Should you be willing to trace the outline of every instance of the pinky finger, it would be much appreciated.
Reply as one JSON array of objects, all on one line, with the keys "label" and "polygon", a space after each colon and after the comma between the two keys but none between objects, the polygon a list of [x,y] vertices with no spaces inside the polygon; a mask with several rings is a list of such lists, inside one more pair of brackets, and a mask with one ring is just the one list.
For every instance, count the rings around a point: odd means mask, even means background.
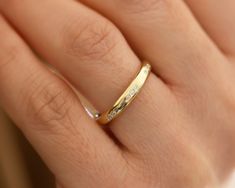
[{"label": "pinky finger", "polygon": [[[105,173],[118,174],[118,167],[112,164],[118,164],[121,166],[123,160],[119,154],[119,150],[115,146],[112,141],[86,114],[76,96],[67,84],[52,73],[36,58],[24,42],[5,21],[0,15],[0,35],[1,39],[0,46],[0,103],[11,117],[18,125],[28,139],[46,162],[57,178],[62,183],[71,188],[76,187],[99,187],[99,182],[105,182]],[[94,171],[98,172],[103,175],[96,178]],[[93,181],[89,181],[92,177]]]}]

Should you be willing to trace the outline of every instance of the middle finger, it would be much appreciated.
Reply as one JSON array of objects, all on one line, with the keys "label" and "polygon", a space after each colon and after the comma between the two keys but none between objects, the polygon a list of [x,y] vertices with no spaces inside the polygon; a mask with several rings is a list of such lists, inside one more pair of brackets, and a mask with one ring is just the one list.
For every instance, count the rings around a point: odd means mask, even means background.
[{"label": "middle finger", "polygon": [[200,84],[198,77],[206,77],[209,71],[214,69],[214,67],[219,67],[220,70],[221,62],[225,61],[223,56],[208,36],[202,29],[197,21],[193,17],[190,11],[182,0],[177,1],[171,0],[147,0],[143,1],[137,0],[131,1],[115,0],[111,1],[107,0],[81,0],[86,4],[101,12],[114,21],[123,32],[128,40],[132,45],[139,56],[146,58],[153,63],[153,71],[168,83],[168,85],[179,86],[190,86]]}]

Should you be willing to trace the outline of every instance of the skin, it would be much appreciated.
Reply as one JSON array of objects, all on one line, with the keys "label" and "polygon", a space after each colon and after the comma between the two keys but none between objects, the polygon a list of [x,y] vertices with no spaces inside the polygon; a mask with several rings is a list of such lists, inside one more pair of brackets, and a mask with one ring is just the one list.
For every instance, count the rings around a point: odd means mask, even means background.
[{"label": "skin", "polygon": [[[235,164],[235,69],[234,65],[235,47],[235,25],[233,8],[235,4],[233,0],[218,1],[210,0],[176,0],[150,0],[146,1],[132,0],[83,0],[79,2],[68,0],[0,0],[0,103],[36,149],[54,174],[59,188],[127,188],[131,187],[140,188],[200,188],[217,188],[227,178]],[[132,80],[140,68],[143,58],[151,63],[153,70],[142,91],[130,106],[120,117],[109,124],[106,131],[87,115],[75,93],[67,83],[49,70],[42,62],[46,61],[54,67],[100,111],[107,110],[115,101]]]}]

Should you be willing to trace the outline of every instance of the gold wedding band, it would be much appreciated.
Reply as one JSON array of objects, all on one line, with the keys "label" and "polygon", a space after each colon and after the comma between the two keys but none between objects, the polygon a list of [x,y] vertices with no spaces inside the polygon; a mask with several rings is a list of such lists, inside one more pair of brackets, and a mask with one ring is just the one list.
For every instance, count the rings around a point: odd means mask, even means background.
[{"label": "gold wedding band", "polygon": [[135,98],[142,88],[146,81],[151,71],[151,65],[146,62],[144,62],[141,69],[134,80],[133,80],[129,86],[121,96],[116,102],[111,109],[105,112],[98,115],[97,122],[103,125],[107,124],[108,123],[120,115],[126,108]]}]

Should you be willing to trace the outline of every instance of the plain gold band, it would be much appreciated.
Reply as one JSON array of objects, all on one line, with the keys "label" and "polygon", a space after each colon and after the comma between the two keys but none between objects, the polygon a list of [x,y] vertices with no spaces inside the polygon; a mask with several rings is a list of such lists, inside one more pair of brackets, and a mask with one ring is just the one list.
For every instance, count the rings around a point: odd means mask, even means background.
[{"label": "plain gold band", "polygon": [[126,108],[134,99],[140,91],[145,83],[151,71],[151,66],[149,63],[145,62],[144,61],[141,69],[134,80],[133,80],[129,86],[121,96],[116,102],[111,109],[99,115],[98,119],[97,117],[97,122],[103,125],[104,125],[108,123],[120,115]]}]

